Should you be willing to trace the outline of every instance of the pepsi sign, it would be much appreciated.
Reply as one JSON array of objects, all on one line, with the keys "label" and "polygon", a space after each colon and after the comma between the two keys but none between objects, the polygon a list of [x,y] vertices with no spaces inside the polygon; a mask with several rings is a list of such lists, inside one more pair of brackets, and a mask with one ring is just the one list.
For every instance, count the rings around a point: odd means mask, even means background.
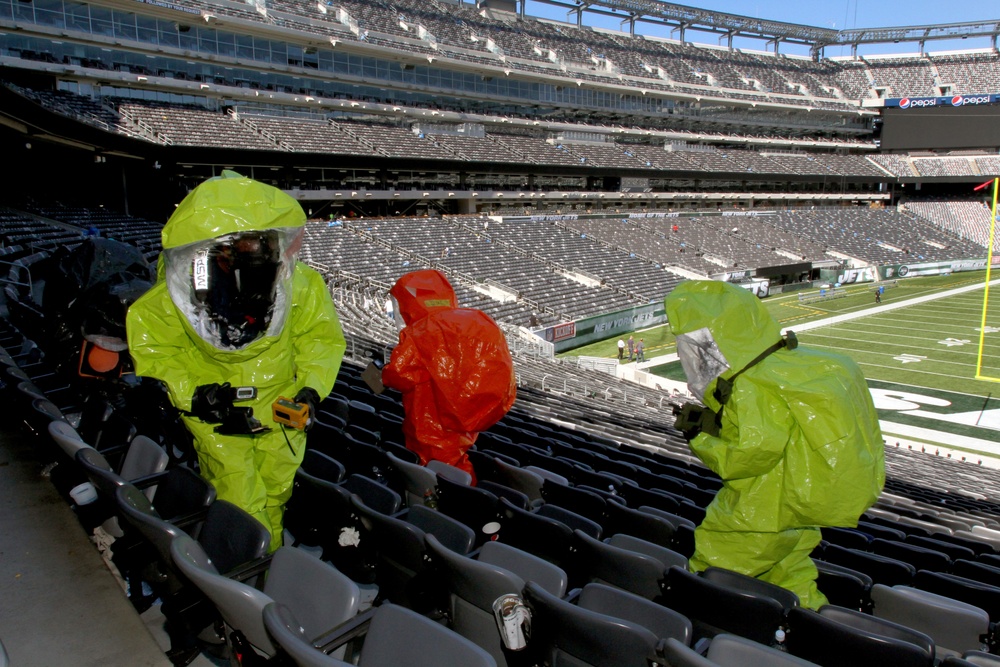
[{"label": "pepsi sign", "polygon": [[885,107],[897,107],[901,109],[918,108],[924,108],[942,106],[961,107],[959,106],[993,104],[1000,102],[1000,94],[972,94],[970,95],[956,95],[949,97],[926,97],[912,98],[908,97],[889,99],[885,100]]},{"label": "pepsi sign", "polygon": [[937,106],[937,98],[919,98],[915,99],[903,98],[898,102],[898,106],[903,109],[906,109],[911,107],[915,108]]},{"label": "pepsi sign", "polygon": [[991,95],[978,95],[966,96],[956,95],[951,100],[951,104],[956,107],[966,105],[970,105],[989,104],[991,101]]}]

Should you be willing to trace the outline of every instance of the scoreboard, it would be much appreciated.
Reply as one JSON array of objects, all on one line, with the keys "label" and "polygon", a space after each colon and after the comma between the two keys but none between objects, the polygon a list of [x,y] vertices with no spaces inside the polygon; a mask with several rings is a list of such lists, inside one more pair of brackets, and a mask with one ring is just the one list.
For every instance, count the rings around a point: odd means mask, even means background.
[{"label": "scoreboard", "polygon": [[886,100],[881,118],[876,122],[875,136],[883,150],[1000,149],[1000,94],[978,94],[920,98],[903,98]]}]

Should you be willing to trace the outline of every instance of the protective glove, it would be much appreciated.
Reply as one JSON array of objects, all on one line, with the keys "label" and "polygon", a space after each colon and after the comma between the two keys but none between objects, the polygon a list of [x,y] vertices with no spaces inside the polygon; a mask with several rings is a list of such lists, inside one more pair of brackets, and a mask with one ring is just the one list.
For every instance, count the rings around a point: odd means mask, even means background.
[{"label": "protective glove", "polygon": [[192,400],[191,414],[207,423],[222,423],[233,408],[233,391],[229,382],[221,384],[216,383],[198,386],[195,390]]},{"label": "protective glove", "polygon": [[315,419],[321,399],[317,392],[313,389],[309,387],[303,387],[295,396],[293,400],[297,403],[308,405],[308,417],[304,431],[309,431],[315,423]]},{"label": "protective glove", "polygon": [[681,406],[674,406],[673,411],[675,418],[674,427],[681,432],[685,439],[689,442],[702,432],[715,436],[719,436],[720,420],[719,415],[706,407],[700,406],[694,403],[686,403]]}]

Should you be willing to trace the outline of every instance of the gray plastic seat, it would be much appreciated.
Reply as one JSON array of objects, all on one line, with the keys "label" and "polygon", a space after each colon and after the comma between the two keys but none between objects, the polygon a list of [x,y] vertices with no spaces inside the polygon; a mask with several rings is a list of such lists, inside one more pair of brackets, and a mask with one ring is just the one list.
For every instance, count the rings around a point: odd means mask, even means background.
[{"label": "gray plastic seat", "polygon": [[507,665],[492,605],[502,595],[519,595],[527,580],[531,580],[558,598],[565,595],[568,582],[566,573],[560,568],[536,556],[499,542],[487,542],[481,547],[477,560],[445,548],[433,535],[427,535],[425,539],[428,553],[437,571],[441,574],[444,586],[448,593],[448,607],[449,627],[489,652],[501,667]]},{"label": "gray plastic seat", "polygon": [[934,639],[936,658],[940,660],[949,655],[961,655],[964,651],[981,649],[981,636],[989,632],[990,621],[987,613],[978,607],[926,591],[904,586],[889,587],[876,583],[870,591],[874,607],[873,613],[876,617],[886,619],[924,633]]},{"label": "gray plastic seat", "polygon": [[578,513],[557,505],[546,502],[538,507],[535,511],[537,515],[555,520],[562,523],[574,531],[581,531],[595,539],[600,539],[602,535],[603,529],[600,524]]},{"label": "gray plastic seat", "polygon": [[429,467],[401,460],[391,452],[386,452],[389,459],[402,480],[405,491],[406,506],[412,506],[418,504],[423,505],[436,493],[437,483],[437,474]]},{"label": "gray plastic seat", "polygon": [[869,612],[871,608],[870,590],[873,583],[868,575],[844,566],[819,560],[813,560],[818,570],[817,586],[831,604]]},{"label": "gray plastic seat", "polygon": [[561,484],[565,486],[569,486],[569,480],[564,476],[534,465],[528,465],[521,468],[534,473],[546,480]]},{"label": "gray plastic seat", "polygon": [[700,574],[704,579],[752,595],[771,597],[780,603],[785,613],[790,609],[799,605],[799,599],[797,595],[788,589],[766,581],[724,568],[714,567],[708,567]]},{"label": "gray plastic seat", "polygon": [[51,421],[48,426],[48,432],[60,449],[68,456],[72,459],[76,461],[76,453],[79,449],[86,448],[94,449],[90,444],[86,443],[76,430],[68,423],[64,421]]},{"label": "gray plastic seat", "polygon": [[826,667],[883,667],[888,664],[897,667],[932,667],[934,660],[933,641],[927,636],[894,623],[849,609],[827,605],[818,612],[800,607],[793,608],[789,613],[786,646],[789,653]]},{"label": "gray plastic seat", "polygon": [[763,595],[712,581],[693,573],[682,567],[672,566],[667,570],[666,583],[663,599],[664,604],[690,618],[694,624],[696,639],[726,633],[739,635],[771,646],[776,640],[776,634],[783,626],[785,619],[785,610],[781,602],[769,595]]},{"label": "gray plastic seat", "polygon": [[362,540],[368,539],[374,547],[376,558],[376,580],[379,586],[379,597],[412,607],[420,601],[416,599],[414,587],[420,584],[413,579],[425,572],[425,535],[431,533],[447,548],[461,554],[469,553],[476,537],[472,529],[445,515],[422,505],[416,505],[397,515],[391,516],[376,511],[367,506],[361,498],[356,495],[350,499],[361,517],[363,526],[369,537],[362,536]]},{"label": "gray plastic seat", "polygon": [[[357,663],[359,667],[496,667],[496,663],[488,653],[471,642],[432,620],[397,605],[386,603],[376,608],[366,617],[370,619]],[[298,667],[347,667],[351,664],[325,654],[354,637],[354,627],[339,636],[335,632],[315,640],[322,648],[314,645],[291,611],[284,604],[274,602],[266,606],[263,612],[264,625],[274,640]]]},{"label": "gray plastic seat", "polygon": [[[198,541],[220,571],[228,572],[239,566],[266,555],[270,539],[269,531],[257,520],[238,507],[224,500],[216,499],[210,505],[198,529]],[[171,545],[175,538],[186,533],[178,526],[163,519],[142,492],[133,485],[125,484],[116,491],[116,500],[123,515],[154,547],[165,564],[169,566],[173,564]]]},{"label": "gray plastic seat", "polygon": [[61,409],[56,404],[44,397],[44,393],[42,396],[33,396],[32,407],[37,416],[50,423],[54,421],[68,422]]},{"label": "gray plastic seat", "polygon": [[[574,561],[581,583],[597,582],[609,584],[651,600],[658,598],[662,593],[662,583],[666,578],[667,567],[663,562],[654,557],[629,549],[605,543],[592,537],[581,531],[574,531],[573,547],[576,552]],[[684,560],[682,567],[687,566]]]},{"label": "gray plastic seat", "polygon": [[169,457],[166,451],[158,444],[146,436],[138,434],[129,445],[119,473],[126,480],[134,480],[164,471],[169,463]]},{"label": "gray plastic seat", "polygon": [[504,484],[523,493],[533,502],[542,500],[541,490],[545,480],[542,476],[535,472],[510,464],[497,456],[495,463],[498,476]]},{"label": "gray plastic seat", "polygon": [[696,524],[692,521],[672,512],[649,506],[643,505],[638,508],[639,510],[662,517],[670,522],[676,529],[682,526],[686,526],[693,530],[696,528]]},{"label": "gray plastic seat", "polygon": [[661,650],[667,663],[672,667],[720,667],[719,665],[688,646],[674,639],[669,639],[661,645]]},{"label": "gray plastic seat", "polygon": [[964,660],[980,667],[1000,667],[1000,656],[988,653],[984,651],[976,650],[974,651],[966,651],[962,657]]},{"label": "gray plastic seat", "polygon": [[674,565],[685,568],[689,559],[679,553],[661,545],[623,533],[618,533],[604,540],[608,545],[636,552],[657,559],[667,568]]},{"label": "gray plastic seat", "polygon": [[437,475],[448,479],[456,483],[466,485],[470,485],[472,481],[472,476],[466,471],[446,463],[435,460],[429,460],[426,467]]},{"label": "gray plastic seat", "polygon": [[523,591],[523,598],[532,611],[532,627],[530,641],[546,664],[580,667],[648,667],[650,659],[655,657],[659,639],[653,632],[639,624],[580,607],[554,596],[532,582],[528,582]]},{"label": "gray plastic seat", "polygon": [[707,659],[721,667],[783,667],[810,666],[816,664],[784,652],[732,634],[722,634],[715,637],[711,642],[706,655]]},{"label": "gray plastic seat", "polygon": [[693,629],[691,621],[681,614],[657,603],[615,587],[597,583],[590,583],[583,588],[577,601],[579,607],[638,624],[654,633],[661,640],[672,638],[689,646],[693,637]]},{"label": "gray plastic seat", "polygon": [[276,650],[264,626],[263,608],[275,600],[289,607],[308,636],[316,636],[356,615],[360,602],[359,587],[330,565],[302,550],[291,547],[280,547],[272,556],[263,590],[259,590],[242,582],[221,575],[201,546],[189,536],[181,534],[171,543],[171,553],[175,566],[212,601],[230,630],[240,630],[254,647],[269,657],[275,654]]}]

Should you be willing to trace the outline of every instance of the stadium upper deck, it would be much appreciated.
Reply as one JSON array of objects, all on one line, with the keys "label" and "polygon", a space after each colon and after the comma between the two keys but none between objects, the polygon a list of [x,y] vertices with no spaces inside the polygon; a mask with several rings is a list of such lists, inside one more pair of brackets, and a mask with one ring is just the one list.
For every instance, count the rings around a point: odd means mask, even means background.
[{"label": "stadium upper deck", "polygon": [[29,136],[62,136],[96,154],[94,162],[116,155],[136,157],[187,186],[231,165],[315,201],[336,189],[343,201],[360,198],[390,202],[368,214],[393,215],[392,199],[449,198],[467,203],[451,212],[492,211],[506,198],[546,193],[574,201],[589,193],[613,193],[616,201],[657,193],[713,200],[716,193],[765,196],[800,204],[814,196],[846,197],[855,202],[883,201],[897,184],[926,180],[955,182],[989,176],[995,169],[993,157],[965,157],[939,162],[918,157],[874,159],[873,121],[883,98],[1000,91],[1000,57],[995,51],[893,58],[818,59],[729,49],[555,22],[451,1],[269,0],[253,3],[230,0],[183,0],[73,4],[62,0],[0,0],[0,57],[5,79],[44,107],[139,141],[115,142],[71,127],[57,132],[30,128],[34,113],[22,107],[5,125]]},{"label": "stadium upper deck", "polygon": [[227,0],[173,0],[169,2],[64,4],[63,0],[1,0],[0,5],[0,63],[48,73],[62,80],[82,78],[160,98],[163,92],[185,93],[184,81],[197,83],[195,95],[239,97],[231,88],[258,93],[291,93],[301,105],[315,107],[322,98],[380,99],[389,102],[499,111],[545,118],[550,114],[635,119],[641,124],[700,122],[721,127],[795,127],[842,136],[864,135],[872,114],[861,102],[889,97],[988,92],[997,89],[999,68],[996,52],[895,59],[818,60],[720,48],[570,25],[439,0],[371,3],[358,0],[273,0],[248,4]]}]

